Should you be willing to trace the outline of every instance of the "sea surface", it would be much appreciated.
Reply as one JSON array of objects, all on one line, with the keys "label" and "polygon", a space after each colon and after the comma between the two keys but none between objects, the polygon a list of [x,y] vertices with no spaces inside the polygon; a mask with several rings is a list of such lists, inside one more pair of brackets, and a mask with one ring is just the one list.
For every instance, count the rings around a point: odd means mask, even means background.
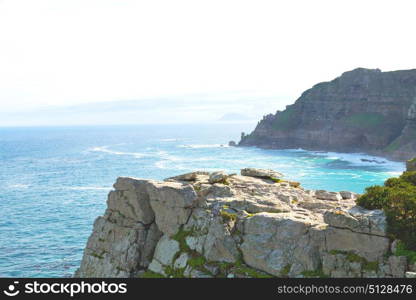
[{"label": "sea surface", "polygon": [[126,126],[17,128],[0,128],[0,277],[62,277],[71,276],[80,263],[84,246],[91,232],[94,219],[105,211],[107,195],[118,176],[130,176],[155,179],[160,179],[196,170],[239,172],[243,167],[269,168],[284,173],[288,179],[300,181],[304,187],[311,189],[348,190],[361,193],[368,185],[382,184],[386,178],[399,175],[404,169],[404,164],[376,158],[376,162],[361,161],[374,158],[361,154],[351,154],[304,151],[300,149],[284,150],[265,150],[261,149],[228,147],[228,140],[238,140],[242,131],[249,132],[254,128],[253,124],[216,124],[188,125],[148,125]]}]

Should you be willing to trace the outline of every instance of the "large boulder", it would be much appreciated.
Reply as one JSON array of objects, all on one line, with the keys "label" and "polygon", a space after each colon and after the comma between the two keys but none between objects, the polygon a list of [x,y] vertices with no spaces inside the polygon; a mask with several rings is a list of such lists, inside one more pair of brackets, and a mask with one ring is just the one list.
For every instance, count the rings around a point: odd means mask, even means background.
[{"label": "large boulder", "polygon": [[358,233],[354,232],[349,229],[345,229],[332,227],[329,227],[325,232],[327,251],[342,251],[355,253],[369,261],[377,261],[383,258],[388,251],[389,245],[389,239],[381,236]]},{"label": "large boulder", "polygon": [[156,273],[165,274],[165,268],[172,265],[176,256],[180,249],[179,244],[176,240],[171,239],[165,234],[159,241],[154,252],[153,260],[149,266],[149,270]]},{"label": "large boulder", "polygon": [[185,224],[188,220],[193,208],[197,203],[197,196],[194,188],[190,185],[177,182],[159,182],[151,181],[147,186],[147,191],[150,203],[151,206],[155,214],[155,221],[159,229],[164,233],[172,237],[177,232],[181,225]]},{"label": "large boulder", "polygon": [[261,178],[267,179],[274,178],[278,179],[283,177],[283,174],[280,173],[273,170],[263,169],[249,168],[245,168],[241,170],[241,175],[243,176],[247,176]]},{"label": "large boulder", "polygon": [[303,271],[316,269],[319,264],[319,246],[316,240],[312,239],[309,230],[311,226],[310,220],[302,220],[288,214],[259,213],[247,219],[244,226],[243,242],[241,246],[244,260],[249,266],[266,272],[276,276],[280,276],[286,268],[290,268],[294,266],[298,267],[295,275],[299,275]]},{"label": "large boulder", "polygon": [[217,171],[210,174],[209,178],[209,182],[210,184],[219,183],[224,183],[228,177],[228,176],[225,172],[221,171]]},{"label": "large boulder", "polygon": [[336,192],[330,192],[323,190],[318,190],[314,192],[317,199],[323,200],[338,201],[343,199],[343,198],[340,193]]},{"label": "large boulder", "polygon": [[348,229],[354,232],[363,233],[382,236],[386,236],[386,229],[387,225],[386,218],[382,210],[367,210],[358,206],[355,206],[350,209],[346,211],[342,210],[329,210],[324,213],[324,221],[328,224],[334,227],[339,228],[343,228]]},{"label": "large boulder", "polygon": [[393,275],[395,277],[401,277],[401,278],[405,277],[405,275],[407,268],[407,257],[403,256],[390,256],[388,260],[389,265],[390,267],[391,275]]},{"label": "large boulder", "polygon": [[108,208],[104,216],[97,218],[94,224],[93,231],[88,240],[80,268],[75,275],[81,277],[129,277],[133,275],[138,268],[147,268],[152,258],[155,247],[159,239],[162,234],[154,222],[154,214],[148,202],[148,198],[141,192],[144,187],[143,182],[139,180],[120,178],[114,186],[120,189],[109,193]]}]

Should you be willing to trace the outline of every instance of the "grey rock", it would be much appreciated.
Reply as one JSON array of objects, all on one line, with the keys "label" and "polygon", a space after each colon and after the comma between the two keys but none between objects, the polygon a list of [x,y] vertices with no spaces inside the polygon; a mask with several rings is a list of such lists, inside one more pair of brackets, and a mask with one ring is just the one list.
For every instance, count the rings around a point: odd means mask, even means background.
[{"label": "grey rock", "polygon": [[197,180],[199,177],[208,176],[209,174],[209,172],[201,171],[195,171],[197,172],[192,172],[176,176],[165,179],[165,181],[188,181],[192,182],[197,181]]},{"label": "grey rock", "polygon": [[357,194],[349,191],[341,191],[339,192],[342,198],[345,199],[355,199],[357,198]]},{"label": "grey rock", "polygon": [[369,261],[377,261],[381,259],[387,253],[389,246],[389,239],[385,237],[375,235],[363,234],[354,232],[349,229],[345,229],[330,227],[325,231],[326,241],[326,245],[327,251],[335,250],[339,250],[353,252],[366,259]]},{"label": "grey rock", "polygon": [[249,266],[274,275],[279,276],[287,265],[291,265],[297,262],[302,265],[304,269],[313,269],[319,261],[319,255],[318,246],[311,241],[308,232],[310,224],[297,219],[294,216],[268,213],[259,213],[245,221],[243,240],[245,240],[241,246],[244,260]]},{"label": "grey rock", "polygon": [[187,253],[183,253],[175,260],[174,264],[174,268],[177,269],[181,269],[186,268],[189,257]]},{"label": "grey rock", "polygon": [[209,264],[207,264],[203,266],[211,273],[211,274],[215,276],[219,274],[220,272],[220,268],[218,266]]},{"label": "grey rock", "polygon": [[157,245],[155,250],[153,259],[156,260],[163,265],[166,266],[172,265],[175,255],[179,252],[180,248],[179,247],[179,243],[175,240],[171,239],[166,235],[164,235],[159,241]]},{"label": "grey rock", "polygon": [[209,227],[208,233],[206,236],[204,246],[204,254],[207,259],[211,261],[216,261],[227,262],[231,263],[237,261],[239,254],[235,241],[232,237],[230,232],[227,228],[223,223],[221,217],[215,217],[212,221]]},{"label": "grey rock", "polygon": [[157,260],[155,259],[154,258],[148,268],[148,270],[159,274],[166,275],[165,271],[164,270],[164,266]]},{"label": "grey rock", "polygon": [[334,201],[338,201],[343,199],[339,192],[330,192],[323,190],[318,190],[314,192],[317,199]]},{"label": "grey rock", "polygon": [[345,228],[358,233],[366,233],[374,235],[386,236],[386,228],[387,224],[385,216],[382,210],[367,210],[357,206],[355,206],[347,210],[329,210],[324,213],[324,221],[328,224],[334,227],[341,228]]},{"label": "grey rock", "polygon": [[261,178],[269,179],[270,178],[274,178],[279,179],[283,177],[283,174],[280,173],[273,170],[263,169],[250,168],[246,168],[241,170],[241,175],[243,176],[247,176]]},{"label": "grey rock", "polygon": [[193,278],[212,278],[212,276],[211,275],[204,272],[200,270],[195,269],[190,272],[190,277]]},{"label": "grey rock", "polygon": [[170,236],[174,235],[177,232],[181,225],[185,224],[188,220],[193,207],[196,206],[197,200],[197,196],[192,186],[175,182],[166,182],[162,183],[156,182],[149,182],[147,189],[150,201],[150,204],[155,214],[155,221],[159,229],[164,233]]},{"label": "grey rock", "polygon": [[[189,173],[163,182],[122,177],[117,180],[114,191],[110,192],[105,214],[95,221],[92,233],[88,240],[80,267],[74,275],[80,277],[133,277],[142,272],[149,270],[166,276],[166,267],[184,270],[184,277],[210,277],[218,275],[218,262],[234,263],[242,259],[244,264],[259,271],[276,276],[303,277],[303,271],[322,269],[324,273],[332,277],[404,277],[406,271],[414,272],[414,266],[407,267],[406,259],[394,257],[385,258],[390,246],[385,230],[386,226],[384,212],[375,210],[371,211],[355,206],[354,199],[343,199],[340,193],[305,190],[272,180],[264,180],[265,172],[261,176],[256,170],[255,177],[235,175],[227,178],[227,185],[220,183],[209,184],[209,175],[197,172]],[[379,271],[368,273],[360,262],[350,262],[346,254],[331,250],[337,250],[355,253],[370,262],[379,261]],[[200,268],[196,270],[188,265],[189,257],[197,253],[205,257],[207,273]],[[228,272],[238,277],[249,277],[231,268]],[[277,176],[273,174],[266,172],[268,176]]]},{"label": "grey rock", "polygon": [[86,248],[82,259],[81,266],[76,275],[80,277],[128,277],[135,272],[138,267],[147,267],[151,261],[155,247],[161,235],[160,231],[155,224],[151,223],[154,218],[154,214],[149,204],[149,199],[143,191],[146,189],[146,181],[129,178],[119,178],[114,186],[119,189],[110,193],[107,203],[108,207],[104,216],[96,219],[92,233],[88,240]]},{"label": "grey rock", "polygon": [[146,190],[147,181],[138,179],[123,177],[119,177],[114,185],[117,191],[110,191],[107,203],[108,209],[119,212],[123,215],[133,220],[138,221],[144,224],[149,224],[153,222],[154,218],[154,213],[150,205],[149,199]]},{"label": "grey rock", "polygon": [[221,171],[217,171],[210,174],[209,179],[209,183],[213,184],[216,183],[224,182],[228,177],[228,176],[225,172]]},{"label": "grey rock", "polygon": [[392,253],[394,253],[392,254],[396,253],[399,242],[399,240],[394,240],[392,243],[390,248]]},{"label": "grey rock", "polygon": [[407,257],[403,256],[390,256],[388,260],[390,267],[391,273],[393,277],[397,277],[401,278],[405,277],[405,275],[407,267]]}]

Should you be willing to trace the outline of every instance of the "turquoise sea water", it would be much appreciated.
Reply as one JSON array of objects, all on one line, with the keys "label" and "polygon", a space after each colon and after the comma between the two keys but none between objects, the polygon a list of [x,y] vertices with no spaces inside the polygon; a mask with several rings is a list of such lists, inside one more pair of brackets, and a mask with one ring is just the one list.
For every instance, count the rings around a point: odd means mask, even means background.
[{"label": "turquoise sea water", "polygon": [[237,172],[244,167],[270,168],[284,173],[288,179],[300,181],[304,187],[314,189],[363,191],[366,186],[380,184],[388,177],[398,175],[404,168],[404,164],[377,158],[382,164],[360,161],[369,157],[359,154],[346,154],[297,150],[265,150],[254,148],[244,148],[226,147],[229,140],[238,140],[241,131],[249,132],[253,127],[248,124],[208,124],[204,125],[153,125],[98,127],[46,128],[0,128],[0,277],[55,277],[70,276],[79,265],[87,238],[91,232],[94,219],[105,211],[107,193],[118,176],[129,176],[159,179],[195,170],[225,170],[229,172]]}]

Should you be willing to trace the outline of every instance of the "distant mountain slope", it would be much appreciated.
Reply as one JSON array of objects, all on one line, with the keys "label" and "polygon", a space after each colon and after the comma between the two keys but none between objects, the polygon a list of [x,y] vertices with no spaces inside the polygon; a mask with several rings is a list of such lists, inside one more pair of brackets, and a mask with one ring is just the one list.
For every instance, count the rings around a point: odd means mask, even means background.
[{"label": "distant mountain slope", "polygon": [[280,149],[289,148],[302,148],[312,150],[322,150],[346,152],[364,152],[387,157],[391,159],[402,160],[408,159],[416,156],[416,69],[387,72],[382,72],[378,69],[369,69],[359,68],[345,73],[330,82],[319,83],[303,93],[299,99],[292,105],[287,106],[285,110],[264,117],[251,134],[243,136],[239,144],[241,146],[255,146]]}]

